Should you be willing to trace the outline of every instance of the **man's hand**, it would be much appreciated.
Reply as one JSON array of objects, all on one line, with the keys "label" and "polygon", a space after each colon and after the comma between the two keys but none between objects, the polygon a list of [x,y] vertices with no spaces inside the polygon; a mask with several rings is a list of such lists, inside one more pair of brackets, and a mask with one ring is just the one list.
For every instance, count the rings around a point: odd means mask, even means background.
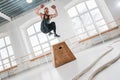
[{"label": "man's hand", "polygon": [[42,5],[40,5],[35,9],[35,13],[41,17],[42,20],[43,17],[43,13],[38,12],[43,8],[44,8],[44,7],[43,3]]},{"label": "man's hand", "polygon": [[56,9],[56,6],[54,5],[51,6],[52,9]]},{"label": "man's hand", "polygon": [[58,13],[55,5],[52,5],[51,8],[54,9],[55,13],[50,15],[50,17],[51,19],[57,17],[58,15]]}]

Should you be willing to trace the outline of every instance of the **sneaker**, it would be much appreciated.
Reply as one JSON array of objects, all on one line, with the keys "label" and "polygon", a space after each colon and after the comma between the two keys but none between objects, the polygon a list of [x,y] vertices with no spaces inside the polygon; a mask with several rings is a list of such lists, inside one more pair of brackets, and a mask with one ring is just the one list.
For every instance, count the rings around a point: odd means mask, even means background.
[{"label": "sneaker", "polygon": [[55,34],[54,36],[56,37],[60,37],[60,35]]}]

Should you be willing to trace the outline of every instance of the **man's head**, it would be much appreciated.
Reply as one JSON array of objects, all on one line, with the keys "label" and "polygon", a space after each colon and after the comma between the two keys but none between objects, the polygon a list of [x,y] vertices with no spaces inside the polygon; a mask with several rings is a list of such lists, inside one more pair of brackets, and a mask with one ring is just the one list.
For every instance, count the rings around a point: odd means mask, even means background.
[{"label": "man's head", "polygon": [[49,14],[49,10],[46,6],[44,9],[44,14]]}]

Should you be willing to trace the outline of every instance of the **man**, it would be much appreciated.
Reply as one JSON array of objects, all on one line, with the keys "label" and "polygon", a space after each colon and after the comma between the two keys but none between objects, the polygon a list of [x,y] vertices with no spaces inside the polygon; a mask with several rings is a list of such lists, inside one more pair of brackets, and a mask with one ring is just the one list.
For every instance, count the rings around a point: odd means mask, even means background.
[{"label": "man", "polygon": [[[39,7],[35,9],[35,13],[40,16],[41,20],[42,18],[41,27],[41,31],[44,33],[49,33],[49,35],[54,34],[51,32],[53,29],[54,33],[55,38],[56,37],[60,37],[61,36],[57,34],[56,31],[56,26],[55,22],[51,22],[50,24],[50,21],[51,19],[57,17],[58,15],[58,13],[55,5],[52,5],[51,8],[54,9],[55,13],[53,14],[49,14],[49,10],[46,6],[45,9],[44,6],[45,5],[40,5]],[[40,13],[38,12],[42,9],[44,8],[44,12],[45,13]]]}]

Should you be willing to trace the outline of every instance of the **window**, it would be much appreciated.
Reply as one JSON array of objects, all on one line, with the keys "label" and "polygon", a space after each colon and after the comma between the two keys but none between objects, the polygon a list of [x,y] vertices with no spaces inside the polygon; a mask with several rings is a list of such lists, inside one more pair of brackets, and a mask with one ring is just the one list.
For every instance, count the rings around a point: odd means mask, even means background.
[{"label": "window", "polygon": [[34,53],[33,55],[35,56],[39,56],[50,51],[51,50],[51,46],[59,42],[59,40],[53,36],[54,35],[48,36],[48,35],[41,32],[40,29],[40,22],[38,22],[34,24],[28,28],[27,27],[27,32],[29,39],[30,42]]},{"label": "window", "polygon": [[76,5],[76,7],[78,11],[80,14],[88,11],[87,10],[85,3],[81,3],[81,4]]},{"label": "window", "polygon": [[68,9],[68,13],[72,13],[68,15],[71,17],[74,17],[78,15],[78,13],[75,7],[72,7],[69,11]]},{"label": "window", "polygon": [[0,71],[4,70],[13,66],[17,65],[14,53],[11,43],[9,36],[5,36],[5,37],[0,38]]},{"label": "window", "polygon": [[75,34],[80,35],[80,37],[79,35],[80,39],[83,39],[96,34],[104,31],[108,29],[108,26],[107,26],[105,21],[95,1],[96,0],[86,0],[86,1],[79,3],[74,6],[68,10],[68,13],[70,17],[72,20],[74,27]]},{"label": "window", "polygon": [[96,0],[89,0],[85,2],[87,5],[88,9],[92,9],[97,7],[97,5],[95,1]]}]

